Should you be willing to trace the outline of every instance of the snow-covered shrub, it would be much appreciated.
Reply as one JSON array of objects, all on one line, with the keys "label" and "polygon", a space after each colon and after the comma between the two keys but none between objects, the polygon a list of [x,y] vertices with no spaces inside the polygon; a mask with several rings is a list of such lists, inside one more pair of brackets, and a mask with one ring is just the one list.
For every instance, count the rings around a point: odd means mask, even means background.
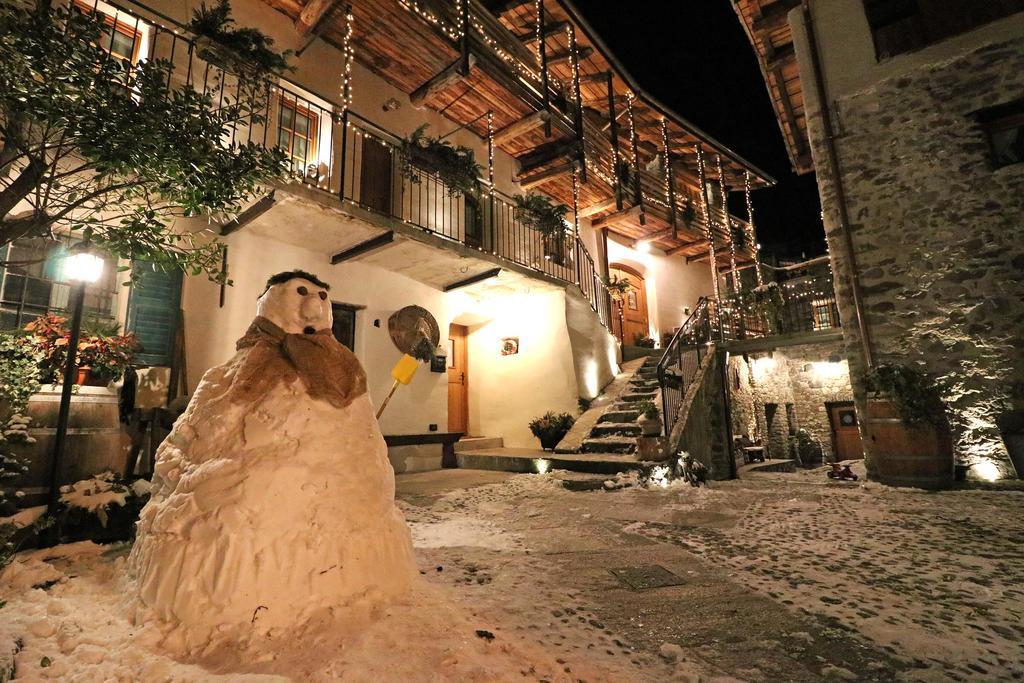
[{"label": "snow-covered shrub", "polygon": [[62,542],[81,540],[92,540],[101,542],[131,539],[139,512],[149,497],[150,483],[145,480],[128,483],[111,472],[105,472],[60,488],[60,502],[62,508],[58,514],[58,525]]}]

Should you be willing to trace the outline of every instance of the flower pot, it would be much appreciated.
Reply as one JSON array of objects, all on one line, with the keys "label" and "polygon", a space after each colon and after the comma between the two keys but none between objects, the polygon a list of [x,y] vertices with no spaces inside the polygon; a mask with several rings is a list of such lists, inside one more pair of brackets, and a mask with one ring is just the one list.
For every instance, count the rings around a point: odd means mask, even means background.
[{"label": "flower pot", "polygon": [[564,437],[567,432],[548,432],[538,436],[541,443],[542,450],[553,450]]},{"label": "flower pot", "polygon": [[77,374],[74,384],[84,386],[105,387],[110,383],[105,380],[97,377],[93,375],[90,367],[86,366],[77,368]]},{"label": "flower pot", "polygon": [[648,437],[660,435],[662,430],[662,421],[660,415],[651,418],[642,413],[637,421],[641,428],[642,435]]},{"label": "flower pot", "polygon": [[924,422],[908,424],[900,417],[896,405],[884,394],[876,394],[868,397],[866,425],[870,441],[869,466],[869,475],[881,483],[894,486],[907,486],[934,490],[949,487],[954,479],[954,463],[952,439],[948,427]]}]

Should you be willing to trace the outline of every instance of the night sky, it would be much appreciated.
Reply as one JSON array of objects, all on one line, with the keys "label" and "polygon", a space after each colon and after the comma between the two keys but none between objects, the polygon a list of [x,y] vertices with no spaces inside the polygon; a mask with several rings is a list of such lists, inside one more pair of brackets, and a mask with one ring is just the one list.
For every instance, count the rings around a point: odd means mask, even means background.
[{"label": "night sky", "polygon": [[[797,257],[803,252],[809,257],[825,253],[818,195],[813,174],[798,176],[793,173],[754,51],[729,0],[650,1],[631,4],[596,0],[580,0],[575,4],[620,61],[646,91],[778,180],[778,186],[754,192],[755,222],[764,251]],[[741,199],[735,210],[737,215],[744,216]]]}]

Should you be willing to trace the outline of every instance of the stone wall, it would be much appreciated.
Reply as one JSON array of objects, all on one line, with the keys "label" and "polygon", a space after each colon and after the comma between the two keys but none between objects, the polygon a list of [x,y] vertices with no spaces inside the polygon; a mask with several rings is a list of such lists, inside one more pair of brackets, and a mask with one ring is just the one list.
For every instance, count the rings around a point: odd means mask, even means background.
[{"label": "stone wall", "polygon": [[[805,429],[822,444],[826,459],[833,453],[832,434],[827,408],[828,403],[853,401],[853,393],[849,379],[848,363],[843,356],[844,346],[839,340],[790,346],[774,350],[769,357],[767,352],[730,356],[729,366],[732,430],[735,435],[747,434],[768,444],[770,457],[788,457],[788,438],[790,423],[787,413],[787,405],[791,405],[795,418],[793,429]],[[772,429],[766,424],[766,404],[777,404]]]},{"label": "stone wall", "polygon": [[[967,476],[990,478],[1015,476],[1024,464],[1012,461],[997,424],[1017,424],[1024,406],[1024,163],[993,169],[986,138],[971,113],[1019,98],[1024,92],[1024,37],[985,44],[984,29],[966,35],[978,39],[955,56],[923,49],[907,69],[860,92],[846,95],[833,102],[839,164],[846,191],[851,233],[863,292],[864,308],[875,361],[913,364],[944,383],[959,463],[977,466]],[[810,75],[805,76],[809,128],[846,343],[859,408],[863,408],[862,358],[850,285],[851,278],[836,208],[836,185],[830,173],[822,123]],[[797,47],[803,73],[811,74],[805,42]],[[828,49],[828,40],[843,41],[845,37],[827,35],[822,49]],[[929,54],[943,54],[942,61],[926,62]]]},{"label": "stone wall", "polygon": [[721,480],[732,478],[736,473],[731,449],[728,443],[726,414],[724,403],[722,374],[725,352],[714,350],[705,356],[701,366],[688,388],[679,408],[679,418],[673,428],[670,440],[677,449],[684,450],[708,467],[710,479]]}]

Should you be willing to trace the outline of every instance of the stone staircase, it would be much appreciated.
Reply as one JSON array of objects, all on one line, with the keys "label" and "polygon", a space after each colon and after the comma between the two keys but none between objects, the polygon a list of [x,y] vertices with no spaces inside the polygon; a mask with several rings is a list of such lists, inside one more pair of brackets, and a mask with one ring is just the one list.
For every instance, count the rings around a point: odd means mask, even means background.
[{"label": "stone staircase", "polygon": [[[596,419],[580,442],[572,440],[565,441],[556,448],[557,453],[579,453],[628,455],[636,452],[636,440],[641,434],[641,428],[637,421],[640,415],[637,406],[644,401],[651,401],[660,406],[660,393],[657,377],[657,366],[660,356],[651,354],[637,364],[623,386],[613,388],[618,390],[607,404],[590,409],[600,411]],[[583,420],[584,427],[590,421]]]}]

